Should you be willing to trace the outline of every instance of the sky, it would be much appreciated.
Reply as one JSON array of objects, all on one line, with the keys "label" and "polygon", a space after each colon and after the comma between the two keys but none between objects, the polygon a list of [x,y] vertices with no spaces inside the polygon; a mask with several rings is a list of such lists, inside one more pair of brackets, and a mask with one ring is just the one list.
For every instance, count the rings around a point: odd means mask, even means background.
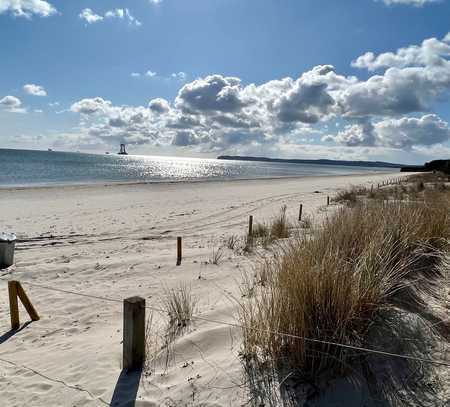
[{"label": "sky", "polygon": [[47,149],[101,153],[118,151],[120,143],[126,143],[130,153],[141,154],[213,157],[223,154],[280,157],[379,160],[413,164],[440,158],[450,158],[450,0],[85,0],[0,0],[0,148]]}]

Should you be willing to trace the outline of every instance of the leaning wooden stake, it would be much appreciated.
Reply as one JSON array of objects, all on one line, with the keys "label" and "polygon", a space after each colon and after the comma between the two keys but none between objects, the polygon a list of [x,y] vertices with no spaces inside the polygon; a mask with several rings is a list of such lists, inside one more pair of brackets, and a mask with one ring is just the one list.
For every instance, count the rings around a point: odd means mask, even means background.
[{"label": "leaning wooden stake", "polygon": [[10,309],[11,327],[13,330],[18,329],[20,325],[19,312],[17,297],[17,288],[16,281],[8,281],[9,303]]},{"label": "leaning wooden stake", "polygon": [[124,300],[123,331],[123,369],[130,371],[141,369],[144,363],[145,357],[145,299],[140,297],[131,297]]},{"label": "leaning wooden stake", "polygon": [[251,214],[249,217],[248,231],[248,235],[250,239],[253,235],[253,217]]},{"label": "leaning wooden stake", "polygon": [[20,325],[18,302],[17,298],[19,298],[29,315],[32,321],[36,321],[40,319],[40,318],[37,312],[29,299],[19,281],[8,281],[9,302],[10,308],[11,324],[12,330],[18,329]]},{"label": "leaning wooden stake", "polygon": [[330,198],[331,197],[327,196],[327,206],[331,205],[330,204]]},{"label": "leaning wooden stake", "polygon": [[177,261],[176,265],[178,266],[181,265],[182,257],[182,237],[177,237]]},{"label": "leaning wooden stake", "polygon": [[304,205],[300,204],[299,211],[298,221],[301,221],[302,219],[302,214],[303,206]]}]

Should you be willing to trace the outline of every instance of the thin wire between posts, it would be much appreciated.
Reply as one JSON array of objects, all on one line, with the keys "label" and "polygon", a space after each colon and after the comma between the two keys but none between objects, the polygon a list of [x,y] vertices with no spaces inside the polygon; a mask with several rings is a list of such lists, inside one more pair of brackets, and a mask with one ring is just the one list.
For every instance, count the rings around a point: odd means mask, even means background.
[{"label": "thin wire between posts", "polygon": [[[293,339],[297,339],[309,342],[339,347],[345,349],[349,349],[361,352],[376,354],[389,357],[393,357],[417,361],[422,363],[426,363],[450,367],[450,362],[440,360],[421,358],[409,355],[405,355],[379,350],[361,347],[335,342],[317,339],[314,339],[276,331],[245,327],[241,324],[212,319],[210,318],[198,316],[192,316],[191,319],[242,329],[249,329],[256,332],[273,334]],[[21,281],[21,283],[40,288],[88,298],[105,301],[119,303],[123,304],[123,300],[87,294],[63,289],[50,287],[25,281]],[[166,312],[165,310],[154,306],[145,306],[145,308],[156,312]],[[0,279],[2,281],[6,282],[9,280]]]}]

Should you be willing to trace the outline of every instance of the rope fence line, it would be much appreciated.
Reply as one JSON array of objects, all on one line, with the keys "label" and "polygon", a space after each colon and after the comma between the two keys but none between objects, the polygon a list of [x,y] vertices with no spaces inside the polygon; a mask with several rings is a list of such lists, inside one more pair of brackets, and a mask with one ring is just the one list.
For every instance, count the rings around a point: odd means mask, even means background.
[{"label": "rope fence line", "polygon": [[[450,367],[450,362],[441,360],[421,358],[409,355],[405,355],[379,350],[367,348],[346,344],[331,341],[309,338],[281,332],[256,328],[249,328],[237,323],[229,322],[198,316],[192,316],[191,319],[242,329],[249,329],[256,332],[267,333],[293,339],[298,339],[308,342],[321,344],[338,347],[346,349],[351,349],[356,351],[377,354],[383,356],[400,358],[425,363],[433,364],[443,366]],[[116,299],[93,295],[57,288],[50,287],[25,281],[21,283],[39,288],[74,295],[98,300],[118,303],[122,304],[123,300]],[[156,312],[166,313],[166,310],[153,306],[147,306],[146,304],[145,308]],[[2,282],[8,282],[8,280],[0,279]]]}]

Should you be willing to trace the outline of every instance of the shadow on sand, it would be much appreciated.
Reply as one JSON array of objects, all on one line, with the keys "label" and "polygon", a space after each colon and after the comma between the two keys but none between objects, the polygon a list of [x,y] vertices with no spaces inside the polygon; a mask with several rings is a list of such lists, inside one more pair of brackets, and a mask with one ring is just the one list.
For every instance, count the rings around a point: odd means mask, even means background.
[{"label": "shadow on sand", "polygon": [[0,336],[0,345],[2,344],[21,331],[27,327],[33,321],[29,321],[25,323],[19,328],[20,329],[11,330]]},{"label": "shadow on sand", "polygon": [[111,401],[110,406],[113,407],[134,407],[135,405],[138,390],[142,373],[142,369],[132,371],[122,370],[122,371],[117,381]]}]

